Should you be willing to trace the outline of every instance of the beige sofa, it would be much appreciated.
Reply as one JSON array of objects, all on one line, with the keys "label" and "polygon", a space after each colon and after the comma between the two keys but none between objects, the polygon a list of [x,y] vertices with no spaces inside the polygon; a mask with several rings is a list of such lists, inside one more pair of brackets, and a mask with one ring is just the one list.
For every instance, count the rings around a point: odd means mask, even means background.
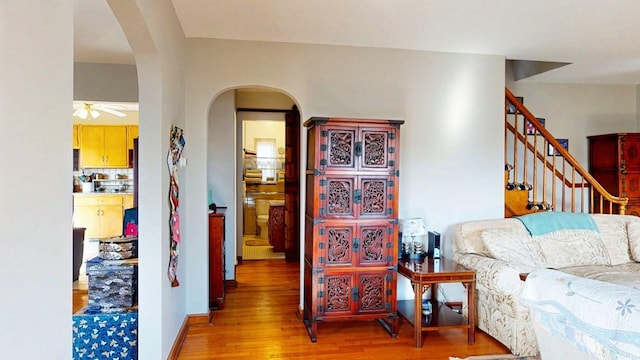
[{"label": "beige sofa", "polygon": [[539,351],[528,306],[522,302],[521,295],[525,283],[520,276],[538,269],[551,268],[580,277],[608,282],[631,287],[640,287],[640,217],[628,215],[573,215],[594,224],[593,228],[581,228],[568,219],[566,229],[563,224],[564,213],[545,213],[527,215],[527,219],[540,219],[542,224],[553,223],[556,229],[548,233],[531,235],[530,230],[522,221],[515,218],[472,221],[457,225],[453,241],[453,258],[460,264],[476,271],[477,321],[478,327],[508,347],[516,355],[525,356],[536,355]]}]

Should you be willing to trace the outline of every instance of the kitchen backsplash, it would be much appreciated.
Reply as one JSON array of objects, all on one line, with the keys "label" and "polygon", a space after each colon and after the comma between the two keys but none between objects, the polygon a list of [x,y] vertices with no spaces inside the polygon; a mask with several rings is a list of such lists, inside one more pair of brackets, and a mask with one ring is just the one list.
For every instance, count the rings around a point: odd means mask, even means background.
[{"label": "kitchen backsplash", "polygon": [[86,169],[73,171],[73,186],[74,192],[82,192],[82,184],[81,177],[91,175],[94,180],[93,183],[92,190],[98,192],[125,192],[129,193],[133,192],[133,184],[134,172],[132,168],[84,168]]}]

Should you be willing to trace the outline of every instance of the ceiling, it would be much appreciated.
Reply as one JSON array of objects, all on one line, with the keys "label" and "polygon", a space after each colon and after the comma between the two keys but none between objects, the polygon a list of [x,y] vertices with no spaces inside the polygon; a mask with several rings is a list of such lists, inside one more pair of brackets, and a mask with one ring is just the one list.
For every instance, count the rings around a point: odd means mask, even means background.
[{"label": "ceiling", "polygon": [[[504,0],[221,0],[171,0],[187,38],[210,38],[341,45],[462,53],[504,55],[507,59],[571,63],[562,67],[529,77],[523,81],[608,84],[640,84],[640,0],[548,0],[526,1]],[[135,64],[126,39],[105,0],[76,0],[75,29],[75,61],[89,62]]]}]

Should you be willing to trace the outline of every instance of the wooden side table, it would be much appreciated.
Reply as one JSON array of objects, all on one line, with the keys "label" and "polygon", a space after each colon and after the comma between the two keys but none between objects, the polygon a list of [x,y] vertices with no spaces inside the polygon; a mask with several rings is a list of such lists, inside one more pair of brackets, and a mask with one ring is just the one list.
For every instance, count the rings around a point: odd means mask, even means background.
[{"label": "wooden side table", "polygon": [[[445,258],[435,259],[429,257],[422,259],[399,259],[398,268],[398,273],[408,278],[411,282],[415,296],[413,300],[398,300],[398,315],[414,326],[414,347],[422,348],[423,332],[454,328],[466,328],[468,332],[468,344],[474,344],[476,320],[475,309],[475,271],[464,268]],[[438,283],[460,282],[466,288],[468,297],[468,318],[466,322],[462,315],[456,312],[446,303],[437,301]],[[431,297],[432,313],[428,315],[422,315],[422,294],[431,289]]]}]

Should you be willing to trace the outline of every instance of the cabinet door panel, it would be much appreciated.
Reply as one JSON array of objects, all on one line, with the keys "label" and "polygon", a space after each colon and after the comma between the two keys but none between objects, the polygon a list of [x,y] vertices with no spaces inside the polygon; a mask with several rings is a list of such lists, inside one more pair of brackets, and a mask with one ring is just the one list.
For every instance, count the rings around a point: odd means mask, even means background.
[{"label": "cabinet door panel", "polygon": [[79,149],[80,144],[79,143],[78,125],[73,125],[72,140],[72,145],[73,149]]},{"label": "cabinet door panel", "polygon": [[395,271],[380,271],[378,272],[364,272],[358,274],[358,288],[357,307],[356,311],[359,313],[372,313],[389,312],[394,311],[393,306],[393,295],[394,291],[391,285],[395,283]]},{"label": "cabinet door panel", "polygon": [[358,178],[358,196],[355,200],[356,204],[356,216],[363,219],[372,218],[393,218],[395,214],[394,207],[394,200],[395,195],[394,190],[395,182],[387,176],[364,176]]},{"label": "cabinet door panel", "polygon": [[355,129],[346,127],[333,126],[321,131],[321,165],[326,170],[342,170],[355,169],[355,159],[356,133]]},{"label": "cabinet door panel", "polygon": [[319,252],[321,259],[326,266],[350,266],[354,265],[354,243],[356,231],[356,223],[352,224],[329,224],[321,226],[319,232],[325,235],[320,241],[322,245],[319,246],[320,250]]},{"label": "cabinet door panel", "polygon": [[102,126],[82,126],[80,129],[80,167],[99,167],[103,166],[104,154],[103,150],[104,146],[104,132]]},{"label": "cabinet door panel", "polygon": [[138,138],[139,132],[139,127],[136,125],[129,125],[128,128],[127,145],[128,149],[132,150],[134,146],[134,144],[133,139]]},{"label": "cabinet door panel", "polygon": [[118,205],[113,205],[101,206],[100,210],[101,212],[100,222],[101,228],[101,236],[110,237],[122,235],[123,231],[123,211],[122,204]]},{"label": "cabinet door panel", "polygon": [[86,228],[85,235],[86,238],[92,238],[100,236],[100,206],[96,205],[87,205],[79,206],[76,204],[74,211],[74,227],[82,227]]},{"label": "cabinet door panel", "polygon": [[620,176],[621,188],[621,196],[630,198],[635,200],[640,197],[640,172],[623,172]]},{"label": "cabinet door panel", "polygon": [[128,167],[128,151],[127,130],[127,126],[104,126],[104,144],[105,166],[112,167],[121,167],[125,168]]},{"label": "cabinet door panel", "polygon": [[354,210],[355,180],[353,176],[329,176],[320,180],[320,192],[319,196],[320,206],[320,216],[327,218],[354,218],[355,214]]},{"label": "cabinet door panel", "polygon": [[620,165],[622,169],[633,170],[640,171],[640,137],[636,136],[631,136],[627,135],[620,138],[621,144],[620,143],[621,151],[621,163]]},{"label": "cabinet door panel", "polygon": [[133,195],[131,194],[126,194],[124,195],[123,196],[123,209],[128,209],[133,208]]},{"label": "cabinet door panel", "polygon": [[372,267],[383,267],[394,266],[396,257],[394,253],[395,248],[394,243],[395,225],[392,221],[374,222],[337,221],[329,220],[317,225],[318,242],[315,254],[311,261],[318,266],[327,268],[336,267],[351,267],[355,266]]},{"label": "cabinet door panel", "polygon": [[389,145],[389,133],[385,130],[362,129],[360,133],[359,146],[357,143],[356,148],[361,147],[360,168],[361,170],[368,169],[384,169],[388,167],[388,155],[391,153],[388,151]]},{"label": "cabinet door panel", "polygon": [[319,315],[351,315],[354,311],[354,302],[351,301],[358,294],[354,294],[354,278],[352,274],[346,273],[341,274],[328,274],[318,277],[318,281],[322,289],[318,295],[320,307]]},{"label": "cabinet door panel", "polygon": [[397,258],[394,254],[395,246],[395,239],[393,235],[395,232],[395,225],[391,222],[386,223],[360,224],[358,227],[358,238],[359,248],[357,252],[357,264],[360,266],[394,266]]}]

